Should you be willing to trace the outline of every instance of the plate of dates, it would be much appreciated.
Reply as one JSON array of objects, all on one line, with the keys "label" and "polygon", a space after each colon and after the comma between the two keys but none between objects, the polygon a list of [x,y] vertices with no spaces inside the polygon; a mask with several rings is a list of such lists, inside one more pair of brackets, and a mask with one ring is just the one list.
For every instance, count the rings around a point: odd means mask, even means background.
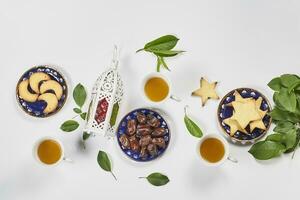
[{"label": "plate of dates", "polygon": [[151,109],[145,108],[141,108],[132,111],[125,116],[121,121],[117,130],[117,135],[118,143],[122,150],[127,156],[135,161],[142,162],[150,161],[155,159],[162,155],[168,147],[170,139],[170,130],[166,120],[156,111]]}]

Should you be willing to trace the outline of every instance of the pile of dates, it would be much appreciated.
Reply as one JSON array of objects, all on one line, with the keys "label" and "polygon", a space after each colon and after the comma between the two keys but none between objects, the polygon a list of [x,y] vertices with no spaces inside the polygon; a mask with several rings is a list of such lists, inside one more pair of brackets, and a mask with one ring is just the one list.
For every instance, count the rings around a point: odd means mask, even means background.
[{"label": "pile of dates", "polygon": [[132,151],[139,152],[141,158],[144,159],[148,157],[149,155],[153,157],[158,154],[158,149],[166,149],[166,143],[164,139],[164,135],[168,132],[165,128],[160,127],[160,121],[154,116],[150,114],[146,115],[138,111],[136,119],[130,119],[127,124],[126,130],[126,134],[122,134],[119,140],[122,145],[124,149],[131,149]]}]

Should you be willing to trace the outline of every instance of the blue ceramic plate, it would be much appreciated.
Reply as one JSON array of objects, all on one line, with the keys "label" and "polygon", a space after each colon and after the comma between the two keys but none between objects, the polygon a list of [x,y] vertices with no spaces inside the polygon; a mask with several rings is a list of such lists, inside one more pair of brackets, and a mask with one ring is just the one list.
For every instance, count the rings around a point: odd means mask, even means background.
[{"label": "blue ceramic plate", "polygon": [[[161,156],[165,151],[168,147],[170,140],[170,129],[165,119],[156,111],[149,109],[145,108],[141,108],[132,111],[125,116],[121,121],[117,130],[117,137],[118,143],[121,149],[127,156],[135,161],[142,162],[150,161],[155,159]],[[165,133],[164,138],[166,145],[165,149],[159,148],[158,147],[158,151],[157,155],[153,156],[149,155],[145,158],[141,157],[139,152],[136,152],[132,150],[124,148],[118,139],[122,136],[120,135],[126,134],[126,130],[128,121],[131,119],[137,119],[137,113],[139,112],[143,113],[146,115],[150,114],[159,119],[160,123],[160,127],[165,128],[166,130],[166,135]]]},{"label": "blue ceramic plate", "polygon": [[[251,133],[247,134],[238,131],[232,136],[230,136],[230,127],[223,122],[223,120],[232,116],[233,112],[233,108],[231,106],[227,106],[225,105],[235,100],[234,93],[236,90],[240,93],[242,97],[247,98],[252,97],[257,100],[261,96],[263,100],[261,106],[261,110],[270,112],[271,111],[271,107],[269,102],[266,97],[256,90],[249,88],[239,88],[230,92],[226,95],[224,96],[219,105],[217,113],[218,115],[218,120],[221,127],[225,135],[234,143],[242,144],[242,145],[255,143],[255,141],[259,139],[265,135],[269,128],[271,124],[271,117],[267,114],[263,119],[263,121],[267,129],[266,130],[254,129]],[[250,132],[249,127],[247,127],[248,132]]]},{"label": "blue ceramic plate", "polygon": [[[23,110],[28,114],[35,117],[41,118],[48,117],[56,113],[62,108],[66,101],[68,93],[68,89],[67,84],[65,79],[60,72],[57,71],[57,70],[45,65],[41,66],[37,66],[30,69],[23,74],[19,80],[17,86],[16,91],[16,95],[17,101]],[[51,79],[56,81],[62,86],[63,90],[63,94],[61,98],[58,103],[58,107],[52,112],[47,114],[43,113],[43,111],[47,105],[48,104],[44,101],[28,102],[19,97],[18,90],[18,85],[19,85],[21,81],[29,79],[29,78],[32,74],[37,72],[43,72],[47,74],[51,77]]]}]

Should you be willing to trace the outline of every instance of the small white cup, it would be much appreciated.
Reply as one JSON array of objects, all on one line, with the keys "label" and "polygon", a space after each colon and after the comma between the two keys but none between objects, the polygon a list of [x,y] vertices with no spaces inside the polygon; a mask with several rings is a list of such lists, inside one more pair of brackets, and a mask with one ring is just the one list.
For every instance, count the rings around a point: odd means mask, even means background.
[{"label": "small white cup", "polygon": [[[172,90],[172,84],[169,78],[166,76],[162,74],[157,72],[155,72],[148,74],[142,81],[141,87],[141,91],[145,100],[146,101],[151,104],[155,104],[156,105],[161,104],[168,100],[170,98],[176,101],[180,101],[180,99],[176,97],[171,94]],[[145,86],[148,80],[152,79],[150,78],[154,78],[157,77],[163,79],[167,84],[169,88],[169,90],[167,96],[162,100],[157,102],[150,100],[145,93]]]},{"label": "small white cup", "polygon": [[[198,143],[196,150],[198,156],[204,165],[205,164],[207,166],[218,166],[222,164],[228,159],[229,159],[233,162],[237,162],[236,160],[229,157],[229,147],[228,143],[223,137],[216,134],[210,134],[203,136]],[[210,138],[214,138],[218,140],[223,144],[224,148],[224,155],[222,159],[217,162],[215,162],[213,163],[208,161],[203,158],[200,152],[200,148],[203,142],[207,139],[209,139]]]},{"label": "small white cup", "polygon": [[[33,155],[35,159],[40,164],[44,166],[49,166],[47,167],[51,166],[50,167],[56,166],[61,163],[62,160],[71,161],[70,159],[64,157],[64,149],[63,145],[61,141],[55,138],[51,137],[44,137],[42,138],[37,141],[36,142],[33,148]],[[52,164],[47,164],[41,161],[38,155],[38,149],[41,143],[45,141],[46,140],[52,140],[56,142],[60,145],[61,151],[61,155],[60,159],[56,162]]]}]

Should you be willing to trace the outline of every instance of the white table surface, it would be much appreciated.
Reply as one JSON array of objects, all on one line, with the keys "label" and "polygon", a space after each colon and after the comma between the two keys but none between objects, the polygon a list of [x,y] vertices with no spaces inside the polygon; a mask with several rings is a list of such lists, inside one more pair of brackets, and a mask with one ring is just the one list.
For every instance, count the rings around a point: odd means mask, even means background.
[{"label": "white table surface", "polygon": [[[53,0],[49,1],[31,0],[22,1],[10,0],[0,0],[0,65],[1,73],[0,84],[2,88],[1,102],[0,179],[0,200],[105,199],[114,199],[118,197],[126,199],[245,199],[292,199],[299,195],[300,165],[300,151],[292,161],[290,154],[267,162],[256,162],[248,152],[249,146],[245,147],[230,145],[231,154],[239,160],[238,164],[227,162],[219,168],[208,168],[201,165],[195,152],[197,140],[188,134],[183,123],[183,106],[188,104],[195,119],[207,133],[221,133],[217,123],[216,112],[218,101],[209,101],[204,108],[200,107],[200,99],[190,97],[190,93],[199,86],[199,79],[203,76],[212,81],[220,81],[217,90],[221,97],[232,89],[243,86],[252,87],[261,91],[271,100],[272,92],[266,85],[273,77],[285,73],[300,73],[300,2],[296,0],[205,0],[182,1],[178,0],[151,1],[131,0],[122,1],[78,0]],[[53,64],[61,67],[68,78],[71,87],[81,82],[90,90],[95,80],[110,63],[113,44],[119,44],[122,49],[121,64],[121,72],[125,85],[126,94],[120,116],[137,107],[150,106],[143,101],[139,90],[141,78],[155,70],[156,59],[148,53],[135,54],[135,50],[142,47],[145,43],[164,34],[175,34],[181,39],[177,47],[187,51],[184,55],[166,60],[173,72],[165,72],[172,80],[175,94],[184,100],[180,103],[170,101],[159,107],[169,113],[173,121],[173,128],[171,145],[164,156],[156,161],[145,164],[134,163],[125,158],[114,140],[108,141],[101,136],[89,141],[87,150],[83,151],[77,144],[81,136],[80,130],[66,134],[59,129],[60,124],[73,116],[72,110],[74,103],[70,98],[62,111],[52,117],[45,119],[35,119],[24,114],[17,105],[15,98],[16,83],[22,73],[32,66],[42,64]],[[64,163],[55,168],[45,168],[37,164],[31,155],[34,142],[44,136],[52,136],[61,139],[68,155],[74,160],[74,164]],[[100,149],[108,151],[113,160],[113,169],[118,179],[117,183],[110,174],[100,169],[96,161],[97,154]],[[157,171],[167,174],[171,181],[167,186],[157,188],[138,178]]]}]

